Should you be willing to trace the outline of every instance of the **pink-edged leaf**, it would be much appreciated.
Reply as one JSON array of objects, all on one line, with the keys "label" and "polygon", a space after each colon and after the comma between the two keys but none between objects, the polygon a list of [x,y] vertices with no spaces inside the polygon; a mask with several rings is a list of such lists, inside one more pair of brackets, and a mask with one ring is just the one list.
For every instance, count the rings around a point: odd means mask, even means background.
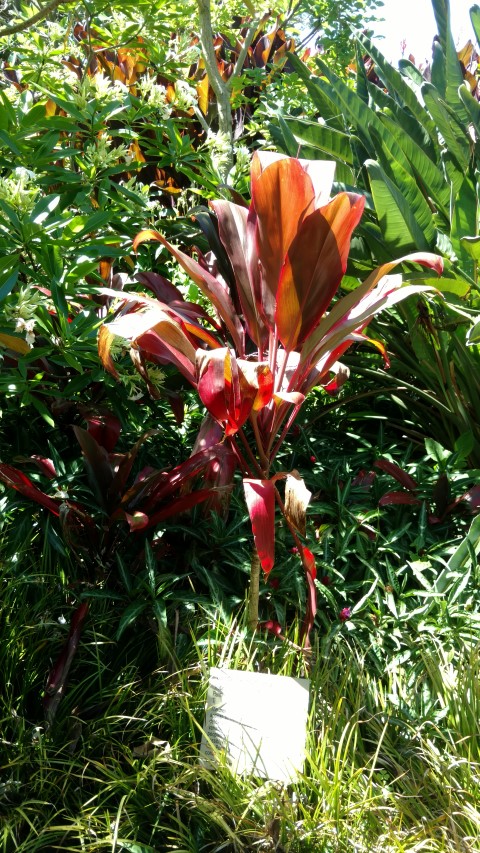
[{"label": "pink-edged leaf", "polygon": [[108,495],[113,498],[123,495],[127,481],[140,448],[147,439],[157,434],[157,430],[149,430],[140,437],[132,448],[126,453],[116,457],[115,462],[115,472],[111,483],[108,490]]},{"label": "pink-edged leaf", "polygon": [[271,331],[274,326],[275,310],[277,291],[281,270],[288,251],[303,220],[314,210],[315,196],[312,181],[297,159],[291,158],[276,159],[263,170],[257,153],[252,159],[251,178],[252,202],[248,217],[254,241],[250,258],[250,278],[256,290],[257,309]]},{"label": "pink-edged leaf", "polygon": [[354,487],[359,488],[366,491],[372,486],[377,476],[375,472],[371,471],[368,472],[363,469],[361,469],[358,473],[353,479],[351,484],[353,488]]},{"label": "pink-edged leaf", "polygon": [[270,480],[244,479],[243,483],[245,496],[254,538],[255,546],[263,570],[266,575],[272,570],[275,560],[275,531],[274,527],[275,515],[275,486]]},{"label": "pink-edged leaf", "polygon": [[392,491],[383,495],[378,502],[379,506],[398,505],[420,505],[421,501],[409,492]]},{"label": "pink-edged leaf", "polygon": [[366,200],[361,196],[349,193],[341,193],[326,206],[311,213],[301,224],[290,246],[282,269],[278,288],[275,318],[278,335],[286,350],[291,351],[303,342],[323,316],[337,291],[346,268],[352,232],[361,219]]},{"label": "pink-edged leaf", "polygon": [[305,536],[306,528],[306,511],[313,493],[307,489],[304,481],[297,471],[293,471],[287,475],[285,487],[285,500],[284,502],[285,516],[292,526],[303,536]]},{"label": "pink-edged leaf", "polygon": [[31,458],[35,463],[42,473],[49,479],[54,479],[58,476],[54,465],[51,459],[42,457],[37,455],[32,455]]},{"label": "pink-edged leaf", "polygon": [[384,459],[379,459],[374,462],[375,466],[391,476],[401,485],[410,491],[415,492],[419,486],[412,477],[395,463],[389,461]]},{"label": "pink-edged leaf", "polygon": [[458,503],[463,502],[467,504],[471,512],[474,513],[480,509],[480,486],[473,486],[471,488],[455,501],[455,505]]},{"label": "pink-edged leaf", "polygon": [[429,253],[414,253],[385,264],[374,270],[366,280],[356,288],[337,301],[328,314],[313,331],[306,341],[302,349],[302,361],[311,363],[317,360],[325,348],[333,349],[353,332],[360,331],[367,325],[371,318],[384,308],[388,307],[414,293],[435,292],[433,287],[427,286],[402,285],[401,276],[388,277],[390,272],[399,263],[412,262],[432,268],[440,274],[443,270],[443,262],[441,258]]},{"label": "pink-edged leaf", "polygon": [[290,392],[282,391],[277,391],[274,395],[275,401],[288,403],[297,406],[301,406],[305,399],[305,395],[303,393],[294,391]]},{"label": "pink-edged leaf", "polygon": [[243,330],[234,308],[233,302],[224,285],[192,258],[174,247],[158,232],[150,230],[140,232],[135,238],[133,245],[135,252],[141,243],[151,240],[159,242],[174,256],[183,268],[216,308],[218,313],[231,335],[237,351],[242,353],[244,349]]},{"label": "pink-edged leaf", "polygon": [[192,455],[204,449],[215,447],[216,455],[205,468],[202,480],[202,486],[212,489],[213,493],[211,498],[206,503],[204,509],[205,514],[214,511],[224,516],[228,508],[233,487],[234,476],[237,466],[237,458],[231,449],[226,443],[221,441],[223,437],[223,430],[209,413],[203,421],[195,442]]},{"label": "pink-edged leaf", "polygon": [[7,464],[0,464],[0,481],[47,509],[55,515],[59,517],[59,512],[60,502],[51,498],[38,488],[29,478],[16,468]]},{"label": "pink-edged leaf", "polygon": [[177,301],[183,302],[183,297],[180,290],[167,279],[161,275],[155,272],[148,271],[137,273],[135,277],[138,282],[151,290],[159,301],[166,304]]},{"label": "pink-edged leaf", "polygon": [[[186,354],[172,344],[171,340],[167,340],[159,335],[156,330],[151,330],[140,336],[136,343],[141,350],[144,356],[160,364],[173,364],[186,379],[194,386],[196,385],[196,378],[194,362],[191,360],[190,353]],[[192,346],[193,353],[195,351]]]},{"label": "pink-edged leaf", "polygon": [[226,250],[234,271],[238,294],[245,321],[245,326],[250,337],[258,347],[265,339],[266,330],[258,312],[253,285],[250,278],[249,267],[250,260],[249,255],[250,248],[248,238],[247,219],[248,211],[244,207],[225,200],[211,201],[211,205],[217,216],[221,241]]}]

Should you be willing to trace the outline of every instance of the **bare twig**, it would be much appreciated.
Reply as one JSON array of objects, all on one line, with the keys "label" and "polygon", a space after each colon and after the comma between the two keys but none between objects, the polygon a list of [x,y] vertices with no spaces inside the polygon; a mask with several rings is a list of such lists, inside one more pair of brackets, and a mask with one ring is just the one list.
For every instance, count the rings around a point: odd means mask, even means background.
[{"label": "bare twig", "polygon": [[49,0],[51,1],[44,6],[33,16],[23,21],[0,30],[0,38],[24,31],[45,18],[60,5],[74,2],[74,0]]}]

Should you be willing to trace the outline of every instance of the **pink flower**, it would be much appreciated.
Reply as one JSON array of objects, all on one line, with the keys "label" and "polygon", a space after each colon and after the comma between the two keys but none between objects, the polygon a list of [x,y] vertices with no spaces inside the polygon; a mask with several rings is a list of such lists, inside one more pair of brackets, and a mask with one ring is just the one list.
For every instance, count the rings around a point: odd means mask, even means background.
[{"label": "pink flower", "polygon": [[290,550],[290,554],[291,553],[295,555],[298,555],[299,551],[299,550],[297,546],[293,546]]},{"label": "pink flower", "polygon": [[310,456],[310,461],[311,463],[315,463],[317,461],[315,456],[313,455]]},{"label": "pink flower", "polygon": [[351,608],[347,607],[344,607],[339,613],[338,617],[340,621],[344,622],[348,621],[351,617]]}]

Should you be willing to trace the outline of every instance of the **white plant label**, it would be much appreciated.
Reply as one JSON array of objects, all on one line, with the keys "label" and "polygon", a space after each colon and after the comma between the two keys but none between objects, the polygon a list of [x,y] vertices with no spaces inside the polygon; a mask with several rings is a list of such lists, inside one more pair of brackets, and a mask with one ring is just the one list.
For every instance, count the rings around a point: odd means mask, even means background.
[{"label": "white plant label", "polygon": [[200,763],[210,767],[218,762],[218,754],[223,752],[230,767],[238,774],[248,773],[272,780],[291,783],[302,769],[304,763],[309,701],[309,680],[269,674],[212,668],[210,672],[204,729],[200,751]]}]

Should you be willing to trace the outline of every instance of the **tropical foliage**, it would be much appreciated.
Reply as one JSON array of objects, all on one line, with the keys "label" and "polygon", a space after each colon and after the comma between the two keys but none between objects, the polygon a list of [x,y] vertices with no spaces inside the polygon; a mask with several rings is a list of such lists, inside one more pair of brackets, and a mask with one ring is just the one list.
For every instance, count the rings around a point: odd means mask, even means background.
[{"label": "tropical foliage", "polygon": [[[433,0],[439,33],[431,68],[388,64],[365,32],[376,2],[279,3],[275,10],[225,2],[209,9],[209,33],[204,1],[179,5],[126,1],[121,8],[90,2],[0,11],[0,388],[0,607],[0,842],[3,853],[62,850],[140,853],[274,851],[473,852],[480,848],[478,718],[479,577],[477,188],[478,94],[475,46],[453,47],[447,0]],[[220,753],[215,771],[198,764],[208,671],[212,665],[311,678],[311,705],[305,772],[289,787],[231,773]],[[473,37],[479,30],[480,8],[472,8]],[[273,722],[276,708],[267,703],[264,716]]]},{"label": "tropical foliage", "polygon": [[[439,33],[428,78],[408,60],[402,60],[398,71],[387,62],[374,43],[363,35],[357,36],[355,89],[332,71],[320,57],[313,75],[296,56],[291,60],[304,82],[321,121],[287,116],[271,127],[273,138],[288,153],[300,151],[304,156],[330,158],[337,163],[337,178],[349,187],[360,176],[360,186],[367,194],[367,214],[359,230],[359,239],[353,249],[359,269],[371,266],[398,252],[434,250],[444,255],[445,271],[440,287],[444,295],[444,302],[427,305],[414,299],[400,309],[401,324],[391,318],[380,330],[396,357],[389,379],[384,373],[381,380],[395,384],[397,394],[403,381],[416,387],[418,405],[415,426],[441,441],[447,428],[449,447],[471,435],[471,462],[477,464],[478,420],[478,355],[476,317],[478,303],[477,264],[478,201],[477,196],[478,101],[476,77],[472,73],[475,54],[471,42],[458,56],[449,27],[448,4],[441,0],[433,3]],[[480,25],[480,8],[472,7],[472,22],[477,38]],[[408,322],[410,337],[403,335],[403,322]],[[442,427],[439,433],[436,428],[440,411]]]}]

